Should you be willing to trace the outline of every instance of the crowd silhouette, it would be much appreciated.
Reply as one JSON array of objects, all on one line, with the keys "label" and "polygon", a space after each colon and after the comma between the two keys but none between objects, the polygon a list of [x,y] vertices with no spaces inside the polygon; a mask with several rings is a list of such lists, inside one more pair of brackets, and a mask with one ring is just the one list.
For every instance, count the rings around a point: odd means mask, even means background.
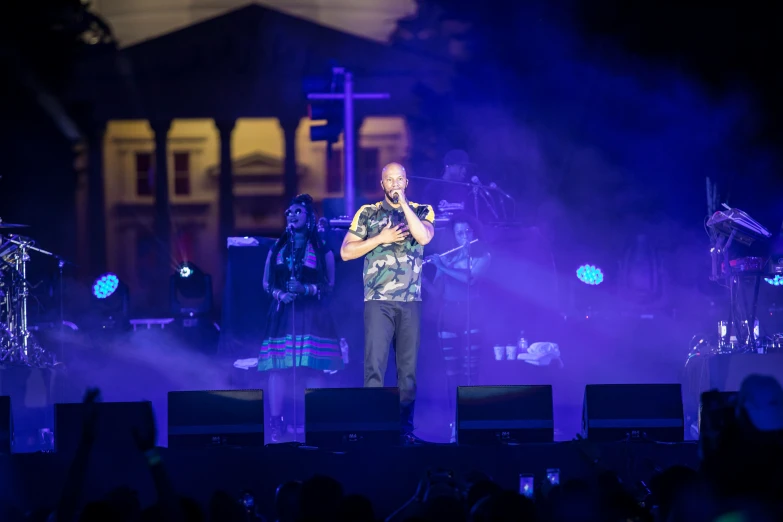
[{"label": "crowd silhouette", "polygon": [[[392,513],[378,513],[369,498],[346,491],[338,480],[321,474],[279,484],[274,499],[257,499],[251,491],[235,492],[216,490],[209,499],[180,496],[168,478],[165,459],[156,447],[156,424],[152,404],[147,402],[147,413],[132,431],[136,451],[145,458],[157,498],[152,505],[142,506],[137,492],[128,487],[119,487],[99,499],[86,499],[85,486],[91,458],[98,458],[93,448],[101,434],[96,429],[100,391],[90,388],[84,396],[85,412],[81,442],[75,453],[57,506],[41,506],[27,514],[7,507],[1,520],[39,522],[147,522],[241,522],[272,519],[281,522],[440,522],[577,522],[636,521],[665,522],[770,521],[783,519],[783,445],[783,389],[773,377],[754,375],[747,377],[731,405],[703,408],[699,470],[677,465],[658,471],[648,482],[624,482],[622,474],[603,467],[589,440],[577,441],[594,465],[592,475],[559,483],[548,478],[535,487],[533,496],[506,489],[479,471],[460,476],[447,469],[433,469],[424,474],[410,500]],[[383,473],[368,467],[367,479],[386,491],[402,486],[385,482]]]}]

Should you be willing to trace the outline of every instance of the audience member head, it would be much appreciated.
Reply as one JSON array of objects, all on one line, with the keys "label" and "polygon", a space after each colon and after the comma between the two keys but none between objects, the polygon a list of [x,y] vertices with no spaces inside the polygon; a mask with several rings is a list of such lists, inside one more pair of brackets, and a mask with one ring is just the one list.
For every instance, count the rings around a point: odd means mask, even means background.
[{"label": "audience member head", "polygon": [[698,473],[693,469],[683,466],[672,466],[654,477],[650,482],[650,488],[651,492],[650,503],[656,506],[658,515],[661,520],[668,520],[670,512],[675,501],[679,497],[680,493],[699,481]]},{"label": "audience member head", "polygon": [[235,497],[227,492],[222,490],[218,490],[213,493],[209,506],[209,520],[220,520],[228,522],[235,522],[244,521],[245,517],[245,512],[243,507]]},{"label": "audience member head", "polygon": [[533,522],[536,518],[536,507],[532,500],[514,491],[504,491],[489,498],[485,522]]},{"label": "audience member head", "polygon": [[298,481],[289,481],[278,486],[275,496],[275,510],[279,521],[285,522],[298,521],[300,514],[300,508],[302,487],[302,483]]},{"label": "audience member head", "polygon": [[424,513],[426,518],[431,521],[465,522],[466,520],[464,504],[458,496],[450,495],[442,495],[429,498],[425,504]]},{"label": "audience member head", "polygon": [[478,480],[469,487],[466,498],[466,507],[469,513],[477,503],[484,498],[496,495],[502,492],[503,490],[500,486],[490,480]]},{"label": "audience member head", "polygon": [[563,483],[559,488],[557,502],[550,506],[552,513],[552,519],[557,522],[596,522],[603,521],[600,511],[600,504],[589,483],[582,480],[570,480]]},{"label": "audience member head", "polygon": [[347,495],[343,500],[341,508],[341,514],[340,518],[341,522],[375,522],[375,516],[373,506],[370,500],[366,497],[362,495]]},{"label": "audience member head", "polygon": [[135,521],[140,517],[141,511],[141,505],[136,491],[128,487],[118,487],[108,493],[104,500],[113,507],[118,513],[122,513],[125,520],[130,520]]},{"label": "audience member head", "polygon": [[339,511],[343,497],[343,489],[341,484],[333,478],[321,475],[315,475],[303,483],[301,488],[300,509],[300,519],[312,522],[329,522],[336,521],[339,515]]},{"label": "audience member head", "polygon": [[[180,497],[180,508],[182,512],[184,522],[205,522],[205,516],[200,505],[197,501],[189,497]],[[229,522],[231,519],[223,519]]]},{"label": "audience member head", "polygon": [[79,522],[105,522],[121,520],[120,514],[110,503],[101,501],[103,502],[92,502],[87,504],[82,511]]},{"label": "audience member head", "polygon": [[775,432],[783,431],[783,388],[773,376],[753,374],[746,377],[743,381],[737,399],[737,414],[748,421],[752,427],[760,432]]}]

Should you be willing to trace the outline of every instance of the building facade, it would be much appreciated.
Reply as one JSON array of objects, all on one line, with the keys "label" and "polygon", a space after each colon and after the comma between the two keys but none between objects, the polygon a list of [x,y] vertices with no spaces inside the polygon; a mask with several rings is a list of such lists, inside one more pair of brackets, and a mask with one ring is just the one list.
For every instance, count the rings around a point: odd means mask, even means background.
[{"label": "building facade", "polygon": [[416,12],[416,0],[268,0],[257,2],[240,0],[92,0],[92,10],[109,22],[121,46],[132,45],[219,15],[231,10],[253,3],[308,20],[317,24],[377,41],[386,42],[394,29],[397,20]]},{"label": "building facade", "polygon": [[[149,123],[143,120],[109,121],[104,138],[103,151],[107,269],[115,273],[132,288],[134,304],[142,308],[156,297],[149,273],[156,270],[157,237],[154,222],[155,184],[155,135]],[[173,121],[167,135],[168,201],[171,212],[170,256],[172,273],[181,262],[189,261],[215,276],[215,283],[221,282],[224,257],[220,250],[219,195],[220,158],[220,131],[212,119],[178,119]],[[233,178],[233,220],[235,234],[277,234],[284,226],[283,211],[287,204],[284,194],[284,144],[282,130],[275,119],[239,119],[231,134],[231,155]],[[381,198],[379,170],[383,164],[406,158],[409,139],[404,117],[367,117],[360,129],[357,156],[356,180],[360,198]],[[332,154],[328,158],[325,143],[309,141],[310,120],[302,119],[296,133],[298,191],[311,194],[320,208],[324,200],[343,198],[344,178],[342,142],[334,143]],[[80,222],[88,221],[86,207],[80,205]],[[87,199],[86,186],[81,185],[79,199]]]},{"label": "building facade", "polygon": [[331,155],[323,142],[311,142],[307,104],[308,78],[328,76],[337,64],[354,73],[356,92],[387,92],[388,100],[357,100],[353,125],[357,130],[356,187],[359,198],[379,197],[379,166],[390,161],[405,161],[412,139],[406,121],[422,108],[414,92],[417,84],[448,86],[451,65],[313,23],[254,4],[97,58],[83,67],[77,101],[89,109],[82,118],[88,131],[88,168],[79,192],[80,250],[88,252],[84,264],[94,273],[113,270],[130,286],[136,307],[150,309],[165,302],[165,281],[181,261],[191,261],[213,275],[219,300],[227,236],[276,234],[282,230],[284,208],[292,196],[307,191],[319,204],[344,196],[342,143],[333,144]]}]

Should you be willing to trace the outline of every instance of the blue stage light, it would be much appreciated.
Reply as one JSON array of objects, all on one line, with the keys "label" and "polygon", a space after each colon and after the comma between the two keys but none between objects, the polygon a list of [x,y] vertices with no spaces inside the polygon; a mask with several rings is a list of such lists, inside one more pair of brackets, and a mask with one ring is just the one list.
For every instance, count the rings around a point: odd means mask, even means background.
[{"label": "blue stage light", "polygon": [[103,275],[96,279],[93,285],[93,295],[99,299],[105,299],[112,295],[116,291],[119,286],[119,279],[115,274],[109,273]]},{"label": "blue stage light", "polygon": [[783,286],[783,276],[779,275],[775,275],[774,278],[764,278],[765,282],[766,282],[771,285],[776,286]]},{"label": "blue stage light", "polygon": [[604,276],[600,268],[593,265],[582,265],[577,269],[576,273],[579,280],[586,284],[593,285],[597,285],[604,281]]}]

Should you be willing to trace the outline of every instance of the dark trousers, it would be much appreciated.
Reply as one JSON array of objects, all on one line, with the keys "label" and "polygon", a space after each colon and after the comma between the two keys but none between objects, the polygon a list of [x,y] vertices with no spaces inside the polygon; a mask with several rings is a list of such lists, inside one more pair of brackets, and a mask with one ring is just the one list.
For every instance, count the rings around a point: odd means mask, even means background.
[{"label": "dark trousers", "polygon": [[401,429],[405,432],[413,432],[413,421],[416,387],[416,374],[417,360],[420,342],[421,302],[373,301],[366,301],[364,313],[365,333],[364,387],[382,387],[389,356],[389,350],[393,340],[397,367],[397,385],[400,391],[401,411]]},{"label": "dark trousers", "polygon": [[[466,301],[444,301],[438,319],[438,334],[440,346],[444,357],[444,366],[447,382],[447,393],[450,412],[454,412],[456,407],[456,391],[459,386],[473,386],[478,382],[478,372],[481,355],[482,333],[480,329],[481,321],[481,303],[477,300],[473,300],[470,304],[470,312]],[[470,332],[468,335],[468,317],[470,321]]]}]

